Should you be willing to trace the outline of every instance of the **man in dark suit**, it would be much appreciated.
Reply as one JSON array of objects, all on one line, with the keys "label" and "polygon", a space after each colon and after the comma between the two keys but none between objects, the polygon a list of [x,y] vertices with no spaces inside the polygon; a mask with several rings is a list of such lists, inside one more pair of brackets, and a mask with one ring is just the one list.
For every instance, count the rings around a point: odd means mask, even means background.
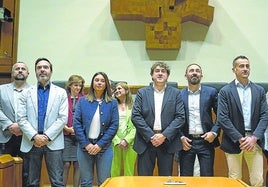
[{"label": "man in dark suit", "polygon": [[158,174],[164,176],[168,176],[172,175],[173,161],[174,154],[181,146],[179,136],[179,131],[185,120],[185,115],[183,103],[179,89],[167,85],[167,80],[170,74],[170,68],[163,62],[156,62],[151,68],[150,74],[153,81],[153,83],[149,86],[138,90],[132,112],[132,121],[136,129],[136,134],[133,148],[138,154],[138,175],[148,176],[153,174],[156,158],[157,160]]},{"label": "man in dark suit", "polygon": [[251,186],[262,186],[263,182],[263,158],[261,146],[265,130],[267,128],[268,118],[268,106],[266,102],[265,91],[262,87],[252,82],[248,79],[250,72],[250,64],[248,58],[244,56],[238,56],[233,61],[233,67],[232,69],[236,76],[236,79],[221,89],[218,98],[218,109],[217,120],[223,132],[221,148],[225,153],[229,171],[228,173],[230,178],[242,179],[242,159],[244,158],[248,166]]},{"label": "man in dark suit", "polygon": [[201,67],[197,64],[189,64],[186,69],[185,76],[188,82],[188,87],[181,90],[182,98],[184,103],[186,114],[186,120],[185,124],[182,129],[182,133],[181,140],[183,149],[180,153],[180,176],[193,176],[194,166],[195,160],[197,155],[199,161],[200,169],[200,176],[213,176],[213,171],[215,151],[214,147],[219,146],[219,142],[217,136],[220,130],[219,126],[215,124],[212,119],[212,109],[215,114],[217,111],[217,91],[215,88],[202,85],[202,87],[200,82],[203,76]]}]

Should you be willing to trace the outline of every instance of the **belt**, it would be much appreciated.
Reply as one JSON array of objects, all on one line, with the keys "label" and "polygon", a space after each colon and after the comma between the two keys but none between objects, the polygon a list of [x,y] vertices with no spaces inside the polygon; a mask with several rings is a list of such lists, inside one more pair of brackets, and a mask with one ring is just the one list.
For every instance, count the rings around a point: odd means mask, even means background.
[{"label": "belt", "polygon": [[189,137],[193,139],[197,139],[202,138],[200,137],[204,134],[189,134]]},{"label": "belt", "polygon": [[245,130],[245,136],[251,136],[252,135],[252,131],[250,130]]},{"label": "belt", "polygon": [[160,130],[154,130],[153,129],[154,133],[159,134],[157,133],[162,133],[162,131]]}]

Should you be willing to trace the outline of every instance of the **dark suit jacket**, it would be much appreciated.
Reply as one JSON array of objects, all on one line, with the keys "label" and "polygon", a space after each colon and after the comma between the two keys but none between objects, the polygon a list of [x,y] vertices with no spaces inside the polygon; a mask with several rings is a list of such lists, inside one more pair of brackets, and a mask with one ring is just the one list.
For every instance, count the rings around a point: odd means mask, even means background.
[{"label": "dark suit jacket", "polygon": [[[218,124],[214,124],[212,118],[212,108],[215,114],[217,113],[217,98],[218,93],[216,89],[212,87],[201,85],[200,100],[200,113],[201,123],[204,133],[211,131],[217,133],[219,136],[220,130],[220,128]],[[185,88],[181,90],[181,93],[184,104],[186,113],[186,119],[185,124],[182,129],[182,135],[186,136],[187,138],[189,135],[189,118],[188,97],[188,88]],[[211,145],[216,146],[214,147],[219,146],[219,142],[218,138],[215,138]]]},{"label": "dark suit jacket", "polygon": [[[239,138],[244,137],[245,135],[244,119],[243,118],[242,108],[238,93],[234,80],[232,82],[222,88],[219,93],[218,100],[218,106],[217,119],[219,124],[223,131],[221,147],[222,150],[228,153],[240,153],[241,151],[239,147],[239,141],[238,143]],[[265,94],[265,90],[260,86],[251,82],[250,84],[252,97],[251,112],[251,129],[254,135],[259,138],[257,143],[261,146],[263,139],[264,133],[268,123],[268,106],[266,100]]]},{"label": "dark suit jacket", "polygon": [[[150,139],[154,134],[153,129],[155,117],[154,90],[152,84],[150,86],[143,88],[139,89],[137,93],[132,112],[132,121],[136,129],[136,134],[133,147],[135,151],[139,154],[143,153],[146,150],[147,146],[151,144]],[[167,85],[164,95],[162,106],[161,116],[162,134],[167,137],[164,143],[166,147],[168,153],[174,153],[182,148],[181,143],[179,137],[179,129],[183,126],[185,119],[185,115],[183,103],[179,89],[168,86]]]}]

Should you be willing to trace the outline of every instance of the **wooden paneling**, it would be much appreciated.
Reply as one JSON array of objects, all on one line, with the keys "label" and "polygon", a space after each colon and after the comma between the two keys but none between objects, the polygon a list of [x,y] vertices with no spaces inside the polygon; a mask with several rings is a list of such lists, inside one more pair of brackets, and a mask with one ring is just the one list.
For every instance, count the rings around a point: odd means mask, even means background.
[{"label": "wooden paneling", "polygon": [[11,75],[10,77],[11,68],[14,62],[16,62],[17,58],[17,48],[18,32],[19,4],[20,0],[3,0],[1,2],[2,6],[9,10],[11,12],[11,16],[14,20],[11,22],[0,22],[0,77],[1,79],[0,84],[7,83],[11,81]]}]

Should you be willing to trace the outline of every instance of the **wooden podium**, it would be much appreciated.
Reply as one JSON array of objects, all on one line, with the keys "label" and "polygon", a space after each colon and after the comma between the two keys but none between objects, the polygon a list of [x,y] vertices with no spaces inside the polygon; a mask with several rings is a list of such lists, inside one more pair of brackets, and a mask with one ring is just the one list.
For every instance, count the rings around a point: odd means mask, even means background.
[{"label": "wooden podium", "polygon": [[0,155],[0,187],[18,187],[22,186],[22,159],[19,157],[12,157],[11,155],[7,154],[2,154],[4,155]]}]

